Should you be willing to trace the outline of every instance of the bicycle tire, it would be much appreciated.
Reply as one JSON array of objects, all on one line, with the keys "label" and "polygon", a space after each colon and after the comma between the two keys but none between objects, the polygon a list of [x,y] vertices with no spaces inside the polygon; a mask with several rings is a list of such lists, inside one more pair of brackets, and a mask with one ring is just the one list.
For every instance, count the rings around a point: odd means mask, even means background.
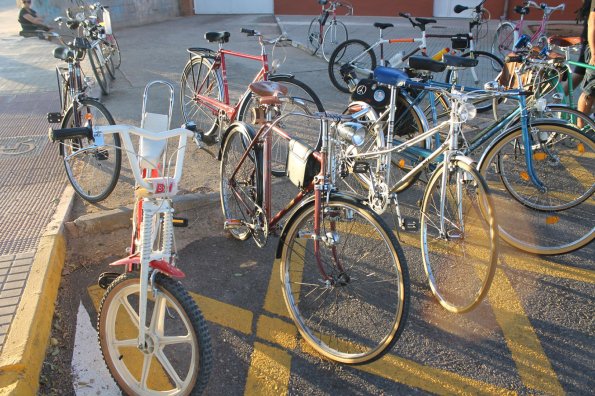
[{"label": "bicycle tire", "polygon": [[[483,89],[485,83],[496,80],[505,64],[496,56],[490,53],[481,51],[474,51],[472,52],[467,52],[461,55],[463,57],[469,57],[473,59],[478,59],[478,65],[472,68],[467,68],[458,71],[458,79],[457,84],[466,87]],[[489,98],[472,102],[479,112],[483,112],[490,111],[493,106],[493,100]],[[447,83],[452,84],[454,75],[452,70],[448,70],[445,78]]]},{"label": "bicycle tire", "polygon": [[[546,192],[538,192],[529,180],[524,159],[522,132],[520,127],[511,128],[496,138],[483,156],[479,168],[493,194],[501,238],[511,245],[526,252],[543,255],[554,255],[572,252],[590,243],[595,237],[595,209],[593,204],[594,172],[593,158],[595,151],[595,142],[592,130],[587,135],[565,125],[534,122],[531,127],[545,142],[553,135],[568,148],[563,156],[560,152],[555,153],[559,162],[547,162],[548,156],[538,155],[541,151],[536,151],[533,156],[535,169],[538,177],[546,186]],[[578,204],[570,205],[551,205],[550,209],[541,204],[538,211],[535,201],[555,203],[566,197],[571,197]],[[574,199],[575,184],[580,191],[580,199]],[[530,205],[527,204],[532,190],[534,197]],[[519,199],[521,193],[528,198]]]},{"label": "bicycle tire", "polygon": [[[175,384],[167,394],[186,395],[200,395],[207,385],[213,362],[211,341],[207,323],[197,305],[181,283],[160,273],[154,277],[151,290],[156,290],[155,298],[147,302],[147,317],[151,319],[147,330],[151,353],[144,353],[137,348],[138,324],[133,323],[139,319],[136,313],[140,290],[139,273],[126,273],[115,279],[106,290],[100,305],[97,322],[99,344],[105,362],[112,377],[125,394],[146,394],[152,390],[147,387],[154,387],[153,392],[165,392],[162,386]],[[190,338],[190,341],[159,345],[166,328],[169,341],[175,338]],[[141,372],[150,376],[144,385],[138,378],[138,361],[142,362]],[[167,318],[168,326],[163,329],[156,329],[153,322],[164,324]],[[161,374],[164,378],[156,378],[155,373]],[[157,314],[159,320],[153,320],[153,314]],[[158,371],[153,367],[158,362]],[[179,378],[182,374],[186,374],[184,378]],[[149,365],[145,365],[149,357]],[[182,383],[177,385],[176,379]]]},{"label": "bicycle tire", "polygon": [[[450,312],[459,313],[467,312],[479,305],[488,292],[495,272],[498,258],[498,230],[494,212],[494,208],[487,184],[475,167],[463,160],[455,160],[445,168],[448,170],[445,200],[453,199],[454,203],[446,202],[444,206],[444,222],[445,232],[440,230],[441,218],[441,190],[445,167],[442,163],[433,173],[425,190],[421,206],[421,236],[422,260],[431,290],[441,305]],[[467,241],[470,247],[462,247]]]},{"label": "bicycle tire", "polygon": [[[250,126],[246,124],[237,124],[229,129],[222,144],[222,149],[220,169],[220,195],[222,211],[226,221],[231,220],[244,222],[228,229],[232,236],[239,240],[245,240],[252,235],[252,231],[248,224],[252,224],[259,208],[262,204],[263,195],[262,178],[262,151],[254,147],[238,169],[239,162],[255,135]],[[235,180],[230,181],[235,171]],[[242,178],[238,183],[237,178]]]},{"label": "bicycle tire", "polygon": [[[313,201],[302,206],[288,221],[281,240],[281,278],[284,299],[291,317],[303,338],[319,353],[334,361],[350,364],[359,364],[374,361],[387,353],[401,335],[408,316],[410,287],[408,270],[402,250],[393,233],[380,217],[353,198],[332,194],[329,200],[325,200],[319,212],[323,215],[319,237],[334,239],[323,242],[313,237],[313,218],[317,210]],[[319,263],[313,250],[315,244],[321,247],[319,256],[324,262]],[[320,268],[324,268],[327,279],[322,279]],[[325,318],[329,311],[331,318]],[[337,245],[341,251],[337,255]],[[336,264],[339,259],[344,263]],[[331,329],[336,326],[337,332]]]},{"label": "bicycle tire", "polygon": [[328,62],[332,53],[336,49],[338,45],[348,40],[348,32],[346,27],[344,23],[340,21],[335,21],[330,23],[328,27],[325,30],[322,41],[321,47],[323,58]]},{"label": "bicycle tire", "polygon": [[106,35],[106,40],[112,48],[111,55],[113,61],[115,69],[119,69],[121,65],[121,53],[119,45],[115,35],[114,33]]},{"label": "bicycle tire", "polygon": [[[277,124],[282,129],[288,133],[292,138],[297,138],[317,151],[321,147],[322,140],[319,120],[297,116],[289,116]],[[280,83],[288,88],[287,96],[300,99],[307,107],[310,113],[323,112],[324,110],[323,104],[317,95],[308,85],[292,76],[282,75],[269,75],[268,80]],[[281,138],[278,134],[273,134],[271,171],[274,176],[285,176],[288,150],[288,140]],[[252,92],[247,92],[244,96],[243,102],[238,113],[237,119],[248,123],[254,125],[255,121],[252,117],[251,109],[259,105],[254,99]],[[304,111],[300,106],[287,102],[279,106],[279,115],[286,114],[293,112],[303,113]]]},{"label": "bicycle tire", "polygon": [[515,27],[512,23],[508,22],[503,22],[497,29],[493,39],[492,48],[492,54],[497,55],[503,60],[512,50],[514,43],[514,35]]},{"label": "bicycle tire", "polygon": [[105,60],[106,68],[107,71],[109,75],[112,80],[116,79],[115,69],[116,70],[114,62],[112,56],[112,51],[110,46],[105,41],[101,41],[100,44],[99,44]]},{"label": "bicycle tire", "polygon": [[185,66],[181,78],[180,102],[181,110],[185,122],[195,122],[199,130],[203,132],[206,136],[210,136],[216,133],[219,129],[219,109],[213,107],[195,99],[197,93],[203,95],[220,102],[224,100],[223,92],[224,92],[222,81],[218,67],[211,69],[213,61],[203,56],[197,56],[188,61]]},{"label": "bicycle tire", "polygon": [[343,79],[340,72],[341,67],[348,64],[354,68],[354,73],[358,79],[365,78],[370,78],[376,65],[376,56],[368,44],[361,40],[357,39],[350,39],[341,44],[335,49],[331,55],[328,66],[328,71],[331,82],[336,88],[342,92],[346,93],[350,92],[348,84]]},{"label": "bicycle tire", "polygon": [[[89,202],[95,203],[103,200],[109,196],[117,184],[121,168],[121,146],[119,134],[105,134],[104,139],[105,145],[94,150],[83,150],[94,142],[84,138],[67,139],[61,142],[59,147],[60,154],[63,159],[67,177],[77,194]],[[115,121],[103,104],[90,98],[79,100],[77,107],[78,117],[76,117],[74,107],[69,107],[62,121],[61,128],[68,128],[86,126],[114,125]],[[77,123],[77,118],[82,121]]]},{"label": "bicycle tire", "polygon": [[320,34],[321,30],[320,23],[320,17],[314,17],[310,23],[307,34],[307,38],[306,42],[309,49],[312,55],[316,54],[321,45],[321,39]]},{"label": "bicycle tire", "polygon": [[106,73],[104,70],[104,66],[101,65],[100,59],[97,53],[100,50],[96,47],[92,47],[87,50],[89,59],[93,73],[99,86],[101,90],[104,95],[109,95],[109,83],[106,77]]},{"label": "bicycle tire", "polygon": [[56,76],[58,85],[58,89],[60,100],[60,110],[62,114],[66,114],[65,113],[67,109],[67,104],[72,102],[70,98],[69,85],[69,81],[65,78],[64,71],[60,66],[56,66]]}]

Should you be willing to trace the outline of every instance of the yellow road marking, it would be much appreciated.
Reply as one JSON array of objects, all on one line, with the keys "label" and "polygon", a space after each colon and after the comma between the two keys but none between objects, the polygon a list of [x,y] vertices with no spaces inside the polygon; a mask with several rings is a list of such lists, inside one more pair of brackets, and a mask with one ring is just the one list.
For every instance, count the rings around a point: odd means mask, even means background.
[{"label": "yellow road marking", "polygon": [[258,320],[257,325],[257,337],[290,350],[296,349],[297,345],[297,329],[293,323],[289,323],[283,320],[269,317],[265,315],[261,315]]},{"label": "yellow road marking", "polygon": [[248,396],[257,395],[284,395],[288,393],[288,385],[290,377],[291,357],[288,353],[276,347],[269,346],[259,342],[255,342],[246,384],[244,395]]},{"label": "yellow road marking", "polygon": [[501,328],[522,381],[527,387],[550,395],[562,395],[564,392],[532,326],[513,287],[505,274],[501,269],[497,269],[492,286],[488,295],[495,317]]},{"label": "yellow road marking", "polygon": [[252,311],[219,301],[210,298],[205,296],[190,292],[191,297],[196,301],[199,308],[207,320],[214,323],[236,330],[245,334],[252,334],[253,313]]}]

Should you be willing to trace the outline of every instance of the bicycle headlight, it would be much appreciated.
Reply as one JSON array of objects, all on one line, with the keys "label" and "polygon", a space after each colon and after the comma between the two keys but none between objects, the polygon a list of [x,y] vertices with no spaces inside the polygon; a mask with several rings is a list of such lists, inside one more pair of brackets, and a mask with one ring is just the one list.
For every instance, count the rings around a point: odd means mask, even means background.
[{"label": "bicycle headlight", "polygon": [[340,138],[344,141],[357,147],[361,146],[364,142],[366,131],[365,127],[361,124],[354,122],[346,122],[340,123],[337,127],[337,133]]},{"label": "bicycle headlight", "polygon": [[459,118],[461,122],[465,122],[471,120],[475,118],[477,114],[477,110],[475,106],[473,104],[464,102],[466,103],[461,103],[458,109],[458,112]]}]

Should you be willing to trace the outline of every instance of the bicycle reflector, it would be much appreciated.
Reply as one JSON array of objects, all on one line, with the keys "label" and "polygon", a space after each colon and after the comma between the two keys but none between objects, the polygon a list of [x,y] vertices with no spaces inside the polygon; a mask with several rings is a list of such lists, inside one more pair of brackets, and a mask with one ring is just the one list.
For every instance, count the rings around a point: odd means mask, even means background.
[{"label": "bicycle reflector", "polygon": [[363,125],[355,122],[345,122],[337,125],[337,132],[339,137],[344,141],[357,147],[361,146],[364,142],[364,139],[366,134],[366,130]]}]

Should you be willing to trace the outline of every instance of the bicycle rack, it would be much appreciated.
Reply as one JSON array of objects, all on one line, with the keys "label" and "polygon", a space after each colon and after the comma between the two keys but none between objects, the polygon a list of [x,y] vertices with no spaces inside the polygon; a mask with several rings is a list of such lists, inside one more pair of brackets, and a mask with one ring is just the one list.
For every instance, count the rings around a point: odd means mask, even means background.
[{"label": "bicycle rack", "polygon": [[[156,132],[166,131],[171,129],[171,124],[174,101],[174,86],[169,82],[161,80],[155,80],[147,84],[144,91],[141,118],[141,128],[149,131]],[[141,169],[153,170],[153,172],[161,170],[165,168],[165,156],[167,145],[167,141],[158,141],[142,138],[141,136],[139,146],[139,153],[138,153]],[[167,114],[151,112],[147,111],[147,105],[150,88],[158,85],[162,85],[169,89],[169,106]],[[151,174],[150,177],[155,177],[160,175],[155,174]]]}]

